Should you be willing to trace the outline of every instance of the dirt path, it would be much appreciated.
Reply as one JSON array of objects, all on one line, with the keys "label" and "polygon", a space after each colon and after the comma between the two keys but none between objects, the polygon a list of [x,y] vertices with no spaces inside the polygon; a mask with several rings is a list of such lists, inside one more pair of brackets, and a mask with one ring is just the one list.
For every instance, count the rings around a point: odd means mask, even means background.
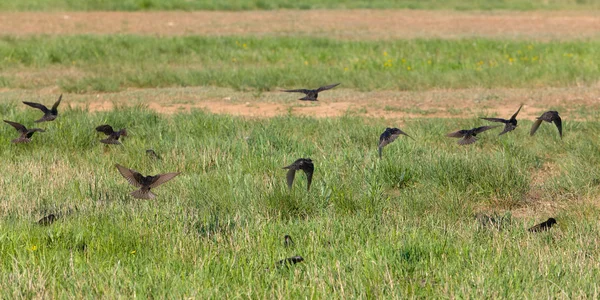
[{"label": "dirt path", "polygon": [[160,35],[209,35],[213,36],[226,35],[300,35],[323,36],[348,39],[425,38],[433,37],[444,38],[480,37],[505,38],[517,38],[543,40],[552,39],[572,39],[600,37],[600,11],[520,12],[465,12],[443,11],[389,10],[312,10],[308,11],[288,10],[274,11],[226,12],[76,12],[55,13],[35,12],[0,13],[0,31],[3,35],[62,34],[80,34],[84,33],[105,34],[126,33]]}]

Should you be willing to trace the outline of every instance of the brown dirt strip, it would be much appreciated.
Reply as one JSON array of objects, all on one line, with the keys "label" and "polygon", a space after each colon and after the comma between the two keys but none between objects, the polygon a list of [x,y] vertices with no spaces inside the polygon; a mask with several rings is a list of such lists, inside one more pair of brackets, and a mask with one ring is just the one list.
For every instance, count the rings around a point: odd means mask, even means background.
[{"label": "brown dirt strip", "polygon": [[274,11],[218,12],[197,11],[193,12],[18,12],[0,13],[0,33],[14,36],[46,34],[51,35],[87,34],[134,34],[167,36],[172,35],[206,35],[210,36],[241,35],[297,36],[307,35],[359,40],[364,39],[450,38],[479,37],[545,40],[552,39],[575,39],[600,37],[600,11],[518,12],[508,12],[502,11],[486,12],[427,11],[411,10],[280,10]]}]

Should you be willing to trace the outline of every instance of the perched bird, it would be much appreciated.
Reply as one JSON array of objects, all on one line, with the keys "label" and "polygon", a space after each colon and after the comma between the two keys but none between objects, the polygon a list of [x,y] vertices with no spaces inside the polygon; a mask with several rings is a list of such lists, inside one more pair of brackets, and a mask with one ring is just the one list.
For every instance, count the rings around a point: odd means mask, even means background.
[{"label": "perched bird", "polygon": [[549,122],[554,122],[554,123],[558,129],[560,137],[562,138],[562,121],[557,111],[547,111],[537,118],[532,127],[530,133],[531,136],[533,136],[542,122],[543,121]]},{"label": "perched bird", "polygon": [[301,170],[306,174],[307,178],[307,191],[309,191],[311,186],[312,178],[314,170],[314,164],[310,158],[300,158],[290,165],[283,168],[284,169],[288,169],[287,176],[287,183],[289,188],[291,189],[295,176],[296,171]]},{"label": "perched bird", "polygon": [[304,261],[303,257],[299,256],[294,256],[292,257],[286,258],[281,260],[276,263],[276,266],[281,267],[286,266],[290,266]]},{"label": "perched bird", "polygon": [[147,149],[146,152],[147,155],[155,159],[161,160],[160,159],[162,158],[152,149]]},{"label": "perched bird", "polygon": [[11,142],[14,143],[27,143],[31,142],[31,138],[34,133],[37,132],[44,132],[45,130],[38,128],[27,129],[24,125],[14,122],[6,120],[3,121],[9,124],[17,130],[21,135],[17,138],[12,140]]},{"label": "perched bird", "polygon": [[532,227],[527,230],[530,232],[537,232],[546,231],[550,229],[553,225],[557,223],[555,219],[553,218],[549,218],[547,221],[543,222]]},{"label": "perched bird", "polygon": [[54,104],[51,109],[49,109],[45,106],[39,103],[29,102],[23,101],[23,103],[29,106],[39,109],[43,112],[44,112],[44,116],[40,119],[35,121],[36,123],[40,122],[51,121],[55,120],[58,115],[57,107],[58,107],[62,99],[62,93]]},{"label": "perched bird", "polygon": [[101,142],[107,144],[120,144],[122,143],[118,141],[121,136],[127,136],[127,132],[125,128],[122,129],[118,131],[114,131],[112,127],[109,125],[101,125],[97,127],[96,126],[96,131],[101,132],[107,135],[109,137],[100,141]]},{"label": "perched bird", "polygon": [[297,92],[306,94],[306,96],[302,98],[298,99],[299,100],[314,101],[318,101],[318,93],[327,90],[331,89],[339,85],[341,83],[338,83],[334,84],[320,87],[317,89],[312,90],[310,89],[302,89],[284,90],[281,91],[285,92]]},{"label": "perched bird", "polygon": [[381,159],[382,155],[382,148],[389,144],[396,140],[400,135],[404,135],[414,140],[413,138],[404,132],[397,128],[389,128],[389,127],[385,129],[385,130],[380,136],[378,148],[379,152],[379,156]]},{"label": "perched bird", "polygon": [[294,245],[294,243],[290,235],[285,235],[284,238],[284,245],[285,247],[289,247]]},{"label": "perched bird", "polygon": [[517,122],[516,118],[521,109],[523,105],[521,105],[517,111],[512,115],[510,119],[506,120],[507,119],[497,118],[480,118],[482,119],[493,122],[497,122],[504,123],[505,125],[504,130],[498,135],[502,135],[509,132],[514,130],[517,126]]},{"label": "perched bird", "polygon": [[478,134],[493,128],[499,127],[501,125],[498,125],[494,126],[485,126],[474,128],[467,130],[461,130],[451,133],[448,134],[447,137],[462,138],[462,139],[458,141],[458,144],[463,145],[471,144],[477,141],[476,136]]},{"label": "perched bird", "polygon": [[144,176],[135,170],[129,169],[118,164],[115,165],[123,177],[127,179],[130,184],[141,189],[132,192],[131,194],[133,197],[141,199],[153,199],[157,196],[150,191],[153,188],[155,188],[168,181],[180,174],[179,172],[160,174],[153,176]]},{"label": "perched bird", "polygon": [[42,226],[48,226],[55,222],[58,218],[56,215],[52,214],[50,214],[40,219],[37,223]]}]

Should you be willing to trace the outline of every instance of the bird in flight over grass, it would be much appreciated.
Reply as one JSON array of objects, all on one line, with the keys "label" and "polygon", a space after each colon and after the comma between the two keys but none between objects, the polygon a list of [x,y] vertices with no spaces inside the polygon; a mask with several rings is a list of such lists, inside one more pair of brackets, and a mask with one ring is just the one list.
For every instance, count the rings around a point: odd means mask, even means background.
[{"label": "bird in flight over grass", "polygon": [[462,145],[466,145],[471,144],[477,141],[476,135],[493,128],[499,127],[501,125],[497,125],[495,126],[485,126],[474,128],[467,130],[461,130],[451,133],[447,134],[447,137],[461,138],[463,138],[458,141],[458,144]]},{"label": "bird in flight over grass", "polygon": [[14,122],[6,120],[3,121],[9,124],[17,130],[21,135],[17,138],[12,140],[11,142],[14,143],[27,143],[31,142],[31,138],[34,133],[37,132],[44,132],[45,130],[38,128],[27,129],[24,125]]},{"label": "bird in flight over grass", "polygon": [[550,229],[553,225],[557,223],[555,219],[553,218],[549,218],[547,221],[543,222],[532,227],[527,230],[530,232],[537,232],[546,231]]},{"label": "bird in flight over grass", "polygon": [[304,261],[303,257],[299,256],[294,256],[292,257],[286,258],[281,260],[276,263],[276,266],[280,267],[289,266],[299,263]]},{"label": "bird in flight over grass", "polygon": [[517,122],[516,118],[521,109],[523,105],[521,105],[517,111],[512,115],[510,119],[506,120],[507,119],[497,118],[480,118],[482,119],[493,122],[497,122],[504,123],[505,125],[504,130],[498,135],[502,135],[509,132],[514,130],[517,126]]},{"label": "bird in flight over grass", "polygon": [[160,174],[152,176],[144,176],[135,170],[129,169],[118,164],[115,165],[123,177],[127,179],[130,184],[141,189],[132,192],[131,195],[136,198],[141,199],[153,199],[157,196],[150,191],[150,190],[159,186],[172,179],[181,173],[177,172],[170,173]]},{"label": "bird in flight over grass", "polygon": [[57,107],[58,107],[62,99],[62,93],[54,104],[50,110],[46,106],[39,103],[29,102],[23,101],[23,103],[27,105],[41,110],[44,114],[44,116],[40,119],[35,121],[36,123],[40,122],[51,121],[55,120],[58,115]]},{"label": "bird in flight over grass", "polygon": [[37,223],[42,226],[48,226],[55,222],[58,218],[57,216],[53,214],[50,214],[40,219]]},{"label": "bird in flight over grass", "polygon": [[285,247],[289,247],[294,245],[294,243],[290,235],[285,235],[284,238],[284,245]]},{"label": "bird in flight over grass", "polygon": [[287,176],[287,182],[289,189],[291,189],[295,176],[296,171],[301,170],[306,174],[307,178],[307,191],[309,191],[311,186],[312,178],[314,170],[314,164],[310,158],[300,158],[290,165],[283,168],[284,169],[288,169]]},{"label": "bird in flight over grass", "polygon": [[101,125],[97,127],[96,126],[96,131],[101,132],[107,135],[109,137],[100,141],[101,142],[105,144],[116,144],[118,145],[122,143],[118,139],[122,136],[127,136],[127,132],[125,128],[122,129],[118,131],[114,131],[112,127],[109,125]]},{"label": "bird in flight over grass", "polygon": [[314,90],[308,89],[302,89],[284,90],[281,91],[285,92],[297,92],[306,94],[306,96],[302,98],[301,98],[297,100],[314,101],[318,101],[318,93],[327,90],[331,89],[339,85],[341,83],[335,83],[337,84],[333,84],[325,86],[320,87],[317,89],[312,89]]},{"label": "bird in flight over grass", "polygon": [[543,120],[544,121],[551,123],[549,122],[554,122],[554,123],[558,129],[560,136],[562,140],[562,121],[557,111],[547,111],[537,118],[532,127],[530,133],[531,136],[533,136],[539,127]]},{"label": "bird in flight over grass", "polygon": [[400,135],[404,135],[414,140],[413,138],[404,132],[397,128],[386,128],[384,132],[380,135],[379,143],[378,147],[380,160],[382,156],[382,149],[387,145],[391,143],[397,139]]}]

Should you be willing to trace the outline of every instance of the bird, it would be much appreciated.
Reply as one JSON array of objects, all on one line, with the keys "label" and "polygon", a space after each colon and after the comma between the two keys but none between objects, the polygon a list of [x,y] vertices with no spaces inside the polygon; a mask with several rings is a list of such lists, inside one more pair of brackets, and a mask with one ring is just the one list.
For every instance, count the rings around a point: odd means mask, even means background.
[{"label": "bird", "polygon": [[531,129],[530,134],[532,136],[533,136],[542,122],[543,121],[549,122],[554,122],[554,123],[558,129],[560,136],[562,140],[562,121],[557,111],[548,111],[546,112],[545,112],[539,117],[537,119],[534,123]]},{"label": "bird", "polygon": [[55,222],[58,218],[56,215],[52,214],[50,214],[40,219],[37,223],[42,226],[48,226]]},{"label": "bird", "polygon": [[114,131],[112,127],[109,125],[104,124],[106,125],[101,125],[97,127],[96,126],[96,131],[101,132],[109,136],[107,138],[99,141],[105,144],[115,144],[119,145],[122,143],[118,140],[122,136],[127,136],[127,132],[125,128],[123,128],[118,131]]},{"label": "bird", "polygon": [[382,149],[387,145],[391,143],[397,139],[400,135],[404,135],[414,140],[413,138],[401,130],[397,128],[389,128],[389,127],[385,129],[385,130],[380,136],[378,148],[379,152],[379,156],[381,159],[382,155]]},{"label": "bird", "polygon": [[144,176],[135,170],[129,169],[118,164],[115,164],[116,167],[124,178],[126,178],[130,184],[141,189],[131,192],[131,194],[134,198],[143,199],[153,199],[157,196],[150,191],[150,190],[159,186],[172,179],[181,173],[177,172],[170,173],[160,174],[152,176]]},{"label": "bird", "polygon": [[155,159],[161,160],[160,159],[162,158],[152,149],[147,149],[146,152],[147,155]]},{"label": "bird", "polygon": [[333,84],[325,86],[320,87],[317,89],[302,89],[284,90],[281,91],[285,92],[297,92],[306,94],[306,96],[302,98],[301,98],[297,100],[314,101],[318,101],[318,93],[327,90],[331,89],[339,85],[341,83],[335,83],[337,84]]},{"label": "bird", "polygon": [[285,235],[284,238],[284,245],[285,247],[289,247],[294,245],[294,243],[290,235]]},{"label": "bird", "polygon": [[58,115],[57,107],[58,107],[62,99],[62,93],[54,104],[50,110],[46,106],[39,103],[29,102],[23,101],[23,103],[29,106],[39,109],[43,112],[44,112],[44,116],[38,120],[35,121],[36,123],[55,120]]},{"label": "bird", "polygon": [[507,119],[497,118],[480,118],[482,119],[493,122],[497,122],[504,123],[505,125],[504,130],[498,135],[502,135],[509,132],[514,130],[517,126],[517,122],[516,118],[521,109],[523,105],[521,105],[516,112],[512,115],[510,119],[506,120]]},{"label": "bird", "polygon": [[290,165],[282,168],[284,169],[288,169],[287,176],[287,182],[289,189],[291,189],[295,176],[296,171],[301,170],[306,174],[307,178],[307,191],[309,191],[311,186],[312,178],[314,170],[314,164],[310,158],[300,158]]},{"label": "bird", "polygon": [[27,143],[31,142],[31,138],[34,133],[37,132],[45,132],[45,130],[44,129],[36,128],[28,129],[23,125],[22,124],[6,120],[3,121],[9,124],[17,130],[21,135],[17,138],[12,140],[11,142],[14,143]]},{"label": "bird", "polygon": [[292,257],[286,258],[281,260],[276,263],[277,264],[275,265],[280,267],[293,265],[304,261],[303,257],[299,256],[294,256]]},{"label": "bird", "polygon": [[527,230],[530,232],[537,232],[546,231],[550,229],[553,225],[557,223],[555,219],[553,218],[549,218],[547,221],[543,222],[532,227]]},{"label": "bird", "polygon": [[462,138],[462,139],[458,141],[458,144],[463,145],[471,144],[477,141],[476,136],[478,134],[493,128],[499,127],[501,125],[498,125],[494,126],[484,126],[470,129],[466,130],[461,130],[451,133],[447,134],[447,137]]}]

